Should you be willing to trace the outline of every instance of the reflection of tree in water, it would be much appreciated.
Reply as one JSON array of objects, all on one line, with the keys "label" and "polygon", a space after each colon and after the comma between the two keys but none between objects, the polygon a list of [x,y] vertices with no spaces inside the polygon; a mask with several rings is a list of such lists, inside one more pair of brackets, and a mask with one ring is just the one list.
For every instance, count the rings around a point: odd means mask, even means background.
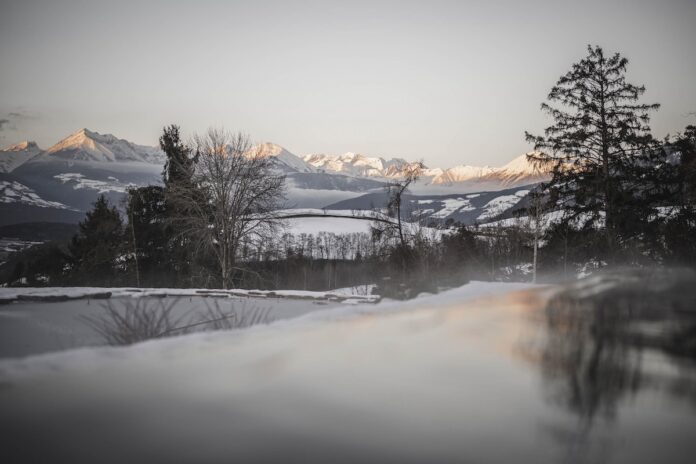
[{"label": "reflection of tree in water", "polygon": [[[609,450],[608,436],[589,438],[597,417],[607,419],[606,426],[616,418],[618,407],[623,400],[646,388],[656,390],[687,405],[696,406],[696,273],[662,270],[658,271],[634,271],[607,275],[573,284],[550,300],[545,311],[545,341],[539,357],[543,383],[552,401],[569,409],[580,421],[577,428],[569,429],[558,424],[543,426],[553,439],[564,444],[568,462],[605,461]],[[643,363],[644,356],[651,350],[667,364],[667,369],[655,369],[654,365]]]},{"label": "reflection of tree in water", "polygon": [[596,414],[600,413],[608,418],[613,417],[617,402],[628,393],[634,392],[640,387],[640,350],[626,343],[618,331],[622,319],[610,311],[589,311],[580,305],[569,302],[558,301],[547,308],[548,341],[542,353],[541,366],[545,384],[552,389],[552,397],[569,408],[583,418],[591,421]]},{"label": "reflection of tree in water", "polygon": [[[693,381],[696,340],[696,274],[689,271],[652,271],[640,270],[606,275],[572,285],[549,301],[546,311],[547,340],[541,354],[541,368],[545,383],[551,390],[551,397],[568,407],[579,416],[591,421],[598,413],[609,419],[614,416],[617,404],[622,398],[648,386],[673,390],[677,382],[681,391],[694,398]],[[689,367],[667,383],[641,368],[641,354],[644,349],[656,349],[674,360],[678,358]],[[647,325],[653,330],[640,330]]]}]

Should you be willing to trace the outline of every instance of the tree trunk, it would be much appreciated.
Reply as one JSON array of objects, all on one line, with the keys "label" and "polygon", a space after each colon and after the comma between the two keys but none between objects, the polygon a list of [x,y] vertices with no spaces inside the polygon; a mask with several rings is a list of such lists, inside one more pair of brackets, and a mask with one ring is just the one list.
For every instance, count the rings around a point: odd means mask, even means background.
[{"label": "tree trunk", "polygon": [[611,174],[609,166],[609,132],[606,119],[606,107],[604,82],[600,79],[600,108],[601,126],[600,130],[601,134],[602,164],[605,205],[605,232],[607,247],[607,258],[611,259],[614,246],[614,237],[615,233],[613,207],[613,196],[611,178]]},{"label": "tree trunk", "polygon": [[140,280],[139,265],[137,252],[136,237],[134,227],[133,215],[131,212],[130,219],[131,231],[133,243],[133,250],[135,263],[136,279],[136,286],[139,287],[141,286]]},{"label": "tree trunk", "polygon": [[538,245],[538,234],[535,230],[534,246],[533,249],[533,276],[532,283],[536,284],[537,280],[537,267]]}]

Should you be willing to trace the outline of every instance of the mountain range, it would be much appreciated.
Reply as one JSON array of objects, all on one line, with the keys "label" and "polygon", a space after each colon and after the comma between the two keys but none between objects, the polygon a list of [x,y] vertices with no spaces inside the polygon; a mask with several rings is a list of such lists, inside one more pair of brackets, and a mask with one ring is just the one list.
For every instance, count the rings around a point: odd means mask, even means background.
[{"label": "mountain range", "polygon": [[[102,134],[83,128],[71,134],[43,151],[35,142],[25,141],[0,150],[0,225],[23,222],[52,221],[74,222],[80,218],[99,194],[104,194],[115,204],[120,204],[128,187],[160,183],[165,156],[159,148],[136,144],[109,134]],[[311,154],[300,157],[277,144],[263,143],[255,147],[263,154],[273,158],[273,168],[287,176],[287,207],[320,208],[366,195],[379,196],[387,183],[402,176],[405,169],[414,163],[400,158],[387,159],[354,153],[334,154]],[[421,208],[437,219],[446,219],[446,215],[449,196],[485,191],[492,192],[526,186],[548,179],[548,174],[529,163],[525,154],[498,168],[461,165],[446,169],[425,167],[422,177],[412,188],[412,193],[420,195],[415,204],[430,204],[429,208]]]},{"label": "mountain range", "polygon": [[[549,178],[548,172],[528,161],[526,153],[514,159],[502,167],[459,165],[447,169],[437,168],[424,168],[421,183],[436,185],[451,185],[469,181],[484,182],[497,182],[503,187],[510,187],[543,181]],[[373,157],[349,152],[342,155],[320,154],[312,154],[301,157],[305,162],[314,167],[321,170],[355,176],[392,179],[402,177],[406,168],[413,166],[416,162],[409,162],[400,158],[393,158],[389,160],[379,157]]]}]

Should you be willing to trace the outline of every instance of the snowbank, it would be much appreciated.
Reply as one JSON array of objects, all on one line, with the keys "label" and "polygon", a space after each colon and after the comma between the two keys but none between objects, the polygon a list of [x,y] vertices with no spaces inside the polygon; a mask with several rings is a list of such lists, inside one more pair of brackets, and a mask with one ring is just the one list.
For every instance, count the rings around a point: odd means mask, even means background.
[{"label": "snowbank", "polygon": [[381,298],[376,295],[347,295],[330,292],[322,292],[295,290],[278,290],[214,289],[148,288],[70,287],[18,287],[16,288],[0,288],[0,303],[8,303],[19,300],[28,301],[63,301],[73,299],[107,299],[113,297],[152,297],[177,296],[184,297],[197,296],[226,297],[277,298],[375,303]]}]

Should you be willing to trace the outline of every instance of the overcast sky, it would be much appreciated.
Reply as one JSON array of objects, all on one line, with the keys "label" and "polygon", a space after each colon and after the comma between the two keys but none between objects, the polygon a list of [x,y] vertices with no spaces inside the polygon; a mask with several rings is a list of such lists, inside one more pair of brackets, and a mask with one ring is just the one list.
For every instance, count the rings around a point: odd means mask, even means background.
[{"label": "overcast sky", "polygon": [[0,145],[29,138],[46,147],[81,127],[154,146],[164,124],[179,123],[187,135],[214,125],[247,132],[254,141],[273,141],[296,154],[358,152],[386,157],[422,158],[430,166],[450,167],[457,164],[500,165],[531,148],[524,142],[524,131],[540,132],[549,122],[538,108],[556,79],[585,54],[587,43],[598,44],[610,52],[619,51],[630,60],[629,80],[647,85],[646,102],[660,102],[663,108],[652,118],[654,134],[661,137],[696,122],[696,37],[696,0],[475,1],[297,1],[62,1],[0,0]]}]

